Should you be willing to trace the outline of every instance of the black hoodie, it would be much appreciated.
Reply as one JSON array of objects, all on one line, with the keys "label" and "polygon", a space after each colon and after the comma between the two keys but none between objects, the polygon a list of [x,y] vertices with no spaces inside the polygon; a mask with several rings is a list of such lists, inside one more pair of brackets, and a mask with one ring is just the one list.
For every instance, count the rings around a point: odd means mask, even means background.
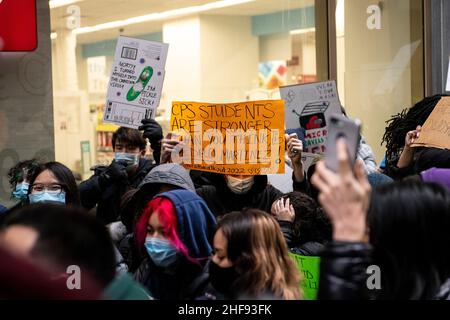
[{"label": "black hoodie", "polygon": [[120,216],[120,204],[121,198],[127,191],[138,187],[147,174],[154,166],[149,159],[140,159],[139,166],[137,171],[133,176],[129,178],[126,184],[122,182],[115,182],[103,189],[100,186],[98,180],[102,170],[97,170],[93,176],[80,184],[79,189],[82,206],[88,210],[92,209],[97,205],[96,215],[105,225],[119,220]]},{"label": "black hoodie", "polygon": [[271,212],[271,207],[274,201],[281,197],[283,193],[274,187],[268,184],[268,180],[267,176],[254,176],[255,180],[252,188],[247,193],[240,195],[233,193],[228,187],[225,180],[225,176],[220,174],[209,175],[210,185],[204,185],[196,189],[198,195],[203,198],[212,212],[217,217],[233,211],[240,211],[244,208],[253,208],[262,210],[269,213]]}]

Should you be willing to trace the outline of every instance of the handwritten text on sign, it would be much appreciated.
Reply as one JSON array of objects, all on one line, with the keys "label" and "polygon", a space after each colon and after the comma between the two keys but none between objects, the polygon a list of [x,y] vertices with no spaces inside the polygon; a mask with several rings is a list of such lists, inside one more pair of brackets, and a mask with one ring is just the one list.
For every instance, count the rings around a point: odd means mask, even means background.
[{"label": "handwritten text on sign", "polygon": [[225,174],[244,175],[254,175],[284,173],[284,103],[281,99],[240,103],[220,104],[189,102],[173,102],[170,126],[171,131],[181,136],[183,151],[171,157],[173,161],[183,164],[186,168]]},{"label": "handwritten text on sign", "polygon": [[320,265],[320,257],[307,256],[303,256],[291,253],[288,255],[290,255],[294,262],[301,275],[301,281],[300,285],[303,293],[303,300],[316,300],[319,287]]},{"label": "handwritten text on sign", "polygon": [[438,104],[435,107],[433,111],[428,118],[423,126],[420,136],[416,141],[413,146],[416,147],[420,147],[424,146],[445,149],[450,149],[450,97],[442,97]]}]

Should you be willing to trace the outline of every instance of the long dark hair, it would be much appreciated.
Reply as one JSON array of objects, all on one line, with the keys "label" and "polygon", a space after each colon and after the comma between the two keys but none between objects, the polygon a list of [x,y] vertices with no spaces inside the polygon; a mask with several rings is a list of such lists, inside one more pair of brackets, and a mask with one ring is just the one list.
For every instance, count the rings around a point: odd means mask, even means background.
[{"label": "long dark hair", "polygon": [[430,184],[414,181],[403,181],[398,183],[382,186],[373,191],[368,217],[370,232],[370,242],[375,248],[374,259],[376,264],[380,267],[382,284],[381,299],[433,299],[440,287],[450,275],[450,193],[444,188],[436,184]]},{"label": "long dark hair", "polygon": [[[46,170],[51,171],[54,176],[63,187],[63,188],[66,193],[66,204],[80,206],[80,197],[75,178],[72,172],[69,168],[62,164],[58,162],[46,162],[48,163],[41,164],[37,170],[36,169],[34,173],[30,180],[30,187],[32,186],[39,175]],[[30,188],[28,193],[31,193],[31,187]]]},{"label": "long dark hair", "polygon": [[248,209],[241,212],[233,212],[226,215],[218,222],[217,230],[221,229],[228,242],[227,249],[227,254],[240,276],[233,285],[234,295],[247,295],[251,297],[258,297],[265,294],[270,294],[278,298],[290,300],[301,298],[299,287],[300,275],[288,253],[288,248],[278,224],[274,218],[265,212],[254,209]]}]

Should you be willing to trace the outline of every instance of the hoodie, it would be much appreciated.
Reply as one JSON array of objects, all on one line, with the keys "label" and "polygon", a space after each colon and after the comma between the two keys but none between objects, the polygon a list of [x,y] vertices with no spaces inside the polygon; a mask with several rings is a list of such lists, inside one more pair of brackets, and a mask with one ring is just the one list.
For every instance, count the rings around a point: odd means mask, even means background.
[{"label": "hoodie", "polygon": [[216,174],[211,180],[211,185],[205,185],[197,189],[197,194],[203,198],[216,217],[220,216],[233,211],[240,211],[245,207],[258,209],[270,213],[273,202],[282,196],[284,194],[274,187],[268,184],[268,179],[266,175],[258,176],[254,176],[254,183],[251,189],[247,193],[239,195],[232,192],[226,184],[224,175],[220,174]]},{"label": "hoodie", "polygon": [[178,231],[180,239],[187,249],[190,257],[195,259],[199,262],[195,264],[182,255],[179,255],[179,259],[173,265],[166,268],[162,268],[155,265],[152,260],[148,257],[142,262],[135,274],[135,279],[144,285],[149,291],[154,298],[164,300],[177,300],[192,299],[196,297],[201,296],[208,283],[207,262],[212,253],[212,247],[210,243],[213,231],[216,225],[216,220],[202,199],[193,192],[186,190],[174,190],[157,195],[160,197],[165,197],[172,201],[174,205],[176,213],[178,225]]},{"label": "hoodie", "polygon": [[192,258],[201,259],[209,258],[212,252],[212,248],[210,244],[216,224],[216,220],[206,204],[198,195],[190,191],[184,190],[176,190],[160,194],[159,197],[166,197],[173,203],[176,211],[178,224],[178,230],[180,238],[183,243],[187,248]]},{"label": "hoodie", "polygon": [[146,175],[138,186],[138,190],[132,197],[120,215],[122,223],[126,226],[127,230],[131,232],[134,223],[136,219],[135,214],[138,214],[148,201],[152,199],[159,191],[160,185],[167,185],[171,186],[175,189],[185,189],[195,192],[195,187],[188,173],[181,165],[173,163],[163,164],[155,167]]}]

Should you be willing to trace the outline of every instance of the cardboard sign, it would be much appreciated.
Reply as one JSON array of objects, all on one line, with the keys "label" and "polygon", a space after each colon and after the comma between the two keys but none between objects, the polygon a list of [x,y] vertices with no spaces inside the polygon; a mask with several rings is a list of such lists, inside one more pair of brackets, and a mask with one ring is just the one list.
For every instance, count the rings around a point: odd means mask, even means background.
[{"label": "cardboard sign", "polygon": [[107,101],[103,121],[125,127],[136,128],[141,125],[141,120],[145,118],[155,118],[156,114],[156,109],[159,104],[165,72],[165,66],[168,50],[168,44],[120,36],[118,40],[108,90]]},{"label": "cardboard sign", "polygon": [[284,157],[285,150],[284,141],[284,103],[281,99],[249,102],[224,104],[199,103],[195,102],[173,102],[171,115],[170,130],[182,141],[183,151],[177,150],[176,155],[172,154],[172,161],[183,165],[189,169],[233,175],[256,175],[284,173],[285,164]]},{"label": "cardboard sign", "polygon": [[320,267],[320,257],[305,256],[289,253],[299,271],[301,275],[301,279],[300,286],[303,293],[303,300],[317,300],[317,296],[319,287]]},{"label": "cardboard sign", "polygon": [[300,135],[301,128],[306,129],[304,152],[308,153],[325,154],[325,143],[328,135],[327,122],[330,115],[336,113],[341,114],[342,112],[335,81],[324,82],[281,87],[280,92],[282,98],[285,102],[286,129],[290,132],[298,130]]},{"label": "cardboard sign", "polygon": [[444,149],[450,149],[450,97],[442,97],[438,104],[437,104],[427,120],[423,126],[420,136],[412,146],[415,147],[430,147]]}]

